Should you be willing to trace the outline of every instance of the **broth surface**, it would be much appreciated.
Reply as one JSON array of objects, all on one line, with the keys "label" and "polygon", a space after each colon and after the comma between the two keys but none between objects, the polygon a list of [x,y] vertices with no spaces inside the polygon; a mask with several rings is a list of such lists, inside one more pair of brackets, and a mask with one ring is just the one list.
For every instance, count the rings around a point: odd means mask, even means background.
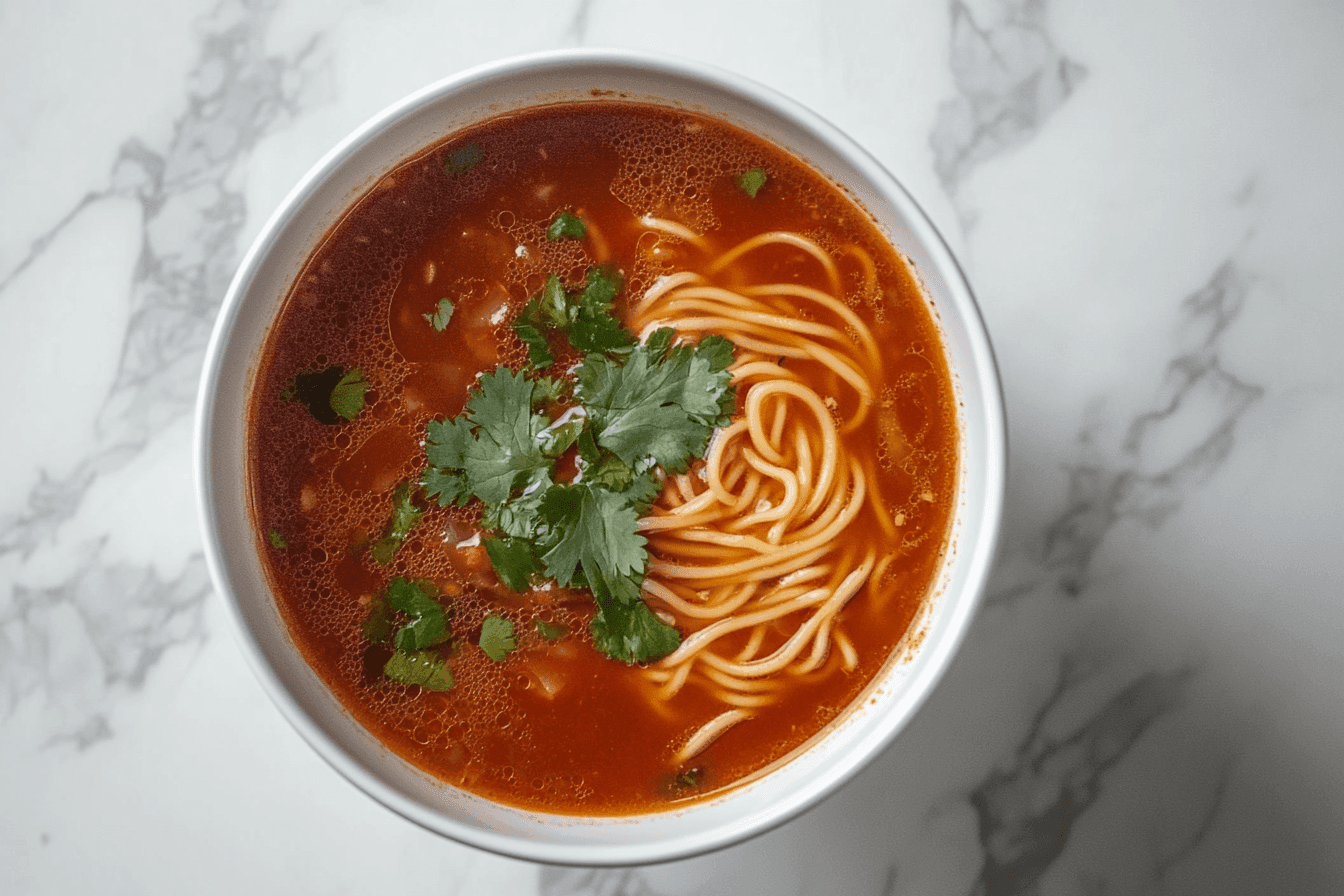
[{"label": "broth surface", "polygon": [[[925,601],[946,545],[956,483],[957,439],[953,390],[931,313],[908,267],[857,207],[829,182],[778,149],[707,117],[631,103],[595,101],[547,107],[492,120],[412,158],[381,179],[324,239],[289,294],[264,348],[249,409],[249,481],[258,539],[280,608],[297,646],[352,714],[400,756],[449,783],[512,805],[568,814],[622,814],[648,811],[715,792],[794,750],[842,711],[885,663]],[[837,257],[847,300],[882,346],[884,367],[876,411],[842,440],[844,452],[868,458],[879,473],[878,490],[901,535],[895,561],[842,610],[841,622],[859,661],[849,670],[837,658],[695,756],[692,786],[671,759],[677,745],[719,711],[710,693],[690,685],[663,703],[635,669],[612,661],[592,648],[586,627],[595,609],[587,592],[546,585],[518,595],[500,584],[479,541],[478,510],[432,506],[386,566],[368,552],[387,525],[394,489],[422,475],[426,423],[460,413],[478,373],[521,365],[527,354],[509,324],[552,273],[575,287],[594,263],[614,263],[627,277],[617,313],[666,273],[705,268],[704,254],[645,225],[646,214],[677,222],[724,249],[765,231],[790,230],[808,236]],[[396,576],[433,582],[443,596],[456,644],[446,652],[457,685],[445,693],[390,682],[380,673],[388,651],[367,645],[363,630],[371,602]],[[294,388],[296,377],[332,369],[360,369],[371,385],[356,419],[320,422]],[[771,248],[741,260],[750,280],[822,286],[820,270],[800,253]],[[512,619],[519,646],[501,663],[474,646],[487,613]],[[566,209],[590,226],[584,240],[547,241],[545,228]],[[734,178],[758,166],[769,178],[755,198],[740,189]],[[442,333],[425,321],[444,297],[456,306]],[[462,172],[446,173],[467,147],[479,149],[479,161]],[[541,636],[537,619],[569,632],[552,643]],[[860,246],[876,264],[870,271],[846,247]],[[871,536],[875,523],[861,517],[854,528]]]}]

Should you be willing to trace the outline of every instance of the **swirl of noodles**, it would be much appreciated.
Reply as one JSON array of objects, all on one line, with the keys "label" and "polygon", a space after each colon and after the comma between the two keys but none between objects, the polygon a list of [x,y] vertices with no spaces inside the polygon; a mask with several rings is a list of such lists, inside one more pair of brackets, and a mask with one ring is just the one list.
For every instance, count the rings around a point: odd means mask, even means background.
[{"label": "swirl of noodles", "polygon": [[[705,267],[706,275],[685,271],[657,279],[632,311],[632,325],[643,335],[667,325],[689,340],[719,332],[739,348],[731,372],[741,398],[742,413],[714,437],[704,463],[668,480],[662,495],[640,527],[653,553],[644,592],[688,634],[676,651],[644,670],[658,700],[669,700],[692,680],[711,690],[725,708],[686,738],[673,759],[682,764],[761,707],[774,702],[790,677],[818,674],[834,651],[839,669],[853,669],[859,659],[839,617],[844,606],[884,572],[894,555],[895,526],[863,460],[843,458],[842,439],[862,424],[873,405],[880,378],[881,354],[869,327],[846,305],[836,261],[821,246],[800,234],[776,231],[755,236],[725,251]],[[742,284],[741,258],[770,247],[815,260],[826,289],[794,283]],[[708,254],[710,243],[677,223],[648,218],[644,224]],[[872,263],[860,247],[845,247],[844,254],[857,256],[870,284]]]}]

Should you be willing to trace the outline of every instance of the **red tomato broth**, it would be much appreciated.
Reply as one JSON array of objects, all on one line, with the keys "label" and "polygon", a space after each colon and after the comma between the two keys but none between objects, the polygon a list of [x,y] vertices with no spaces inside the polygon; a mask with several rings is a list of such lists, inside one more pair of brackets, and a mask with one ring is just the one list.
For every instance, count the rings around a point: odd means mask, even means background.
[{"label": "red tomato broth", "polygon": [[[954,399],[936,328],[913,274],[863,213],[834,186],[787,154],[724,124],[685,113],[628,103],[593,102],[544,108],[493,120],[409,160],[378,182],[323,239],[289,294],[265,345],[249,408],[249,475],[254,517],[279,607],[301,652],[354,716],[400,756],[442,780],[504,803],[567,814],[630,814],[715,792],[784,756],[822,729],[870,682],[908,631],[928,593],[947,543],[958,459]],[[765,230],[795,230],[830,248],[860,244],[876,261],[877,292],[868,295],[862,265],[838,255],[850,304],[867,322],[884,351],[883,411],[843,439],[846,450],[865,452],[880,472],[882,498],[900,522],[904,545],[881,583],[868,585],[843,611],[841,621],[859,656],[857,668],[841,670],[837,657],[789,688],[781,700],[725,734],[689,764],[703,770],[702,784],[688,791],[669,791],[675,746],[721,709],[709,693],[689,685],[662,706],[637,670],[603,657],[589,643],[590,595],[554,586],[518,595],[499,584],[482,547],[472,545],[479,514],[472,509],[432,507],[385,568],[367,556],[388,523],[393,488],[422,473],[425,423],[460,413],[477,373],[521,364],[526,355],[508,323],[553,272],[575,287],[593,263],[614,263],[627,274],[623,302],[639,296],[659,275],[704,264],[689,247],[655,237],[639,219],[645,213],[676,220],[726,248]],[[362,629],[370,600],[395,576],[435,582],[451,610],[453,691],[438,693],[387,681],[379,672],[387,654],[365,644]],[[296,375],[330,365],[360,369],[371,383],[363,412],[353,421],[326,426],[283,394]],[[753,281],[821,285],[817,265],[793,252],[771,248],[745,259]],[[499,664],[475,647],[483,618],[491,612],[514,620],[519,647]],[[544,229],[561,210],[572,210],[590,226],[587,239],[547,242]],[[482,161],[464,174],[445,176],[444,159],[469,143],[481,147]],[[751,199],[734,184],[734,176],[756,165],[768,171],[768,186]],[[424,318],[445,297],[457,305],[447,329],[438,333]],[[570,634],[550,644],[536,630],[536,619],[564,626]],[[875,531],[872,512],[866,509],[850,530]],[[281,532],[289,546],[278,550],[264,543],[268,532]]]}]

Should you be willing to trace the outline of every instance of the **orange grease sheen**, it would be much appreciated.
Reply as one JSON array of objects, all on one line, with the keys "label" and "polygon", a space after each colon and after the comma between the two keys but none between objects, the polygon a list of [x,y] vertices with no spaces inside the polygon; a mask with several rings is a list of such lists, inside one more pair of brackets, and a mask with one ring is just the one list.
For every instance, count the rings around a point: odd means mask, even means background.
[{"label": "orange grease sheen", "polygon": [[[906,265],[861,212],[830,183],[776,148],[711,119],[634,104],[601,101],[554,106],[496,119],[413,158],[382,179],[327,235],[298,278],[267,340],[249,409],[249,480],[259,543],[283,615],[300,650],[354,716],[397,753],[442,780],[502,802],[563,814],[620,814],[654,811],[671,800],[713,793],[789,753],[838,715],[874,676],[906,632],[926,595],[947,540],[957,456],[953,391],[928,307]],[[433,507],[386,568],[369,559],[367,547],[386,527],[394,487],[421,474],[425,424],[461,412],[475,374],[501,363],[517,368],[526,356],[508,325],[516,311],[555,272],[573,288],[593,263],[614,262],[627,274],[626,296],[639,296],[659,275],[704,265],[700,253],[671,239],[658,239],[638,220],[645,213],[680,221],[724,249],[762,231],[787,229],[812,237],[838,257],[850,304],[868,323],[886,354],[881,409],[844,443],[873,459],[884,501],[901,523],[902,552],[878,587],[869,586],[845,608],[840,625],[858,650],[859,667],[845,672],[834,650],[822,671],[789,690],[783,701],[730,731],[690,763],[704,770],[700,790],[668,794],[672,754],[688,735],[723,709],[702,690],[690,685],[665,704],[656,704],[638,672],[599,655],[587,637],[591,598],[559,587],[517,595],[499,585],[482,548],[456,546],[475,532],[476,512]],[[368,601],[396,575],[438,583],[451,607],[450,625],[461,646],[449,662],[458,686],[444,694],[396,684],[380,676],[385,654],[366,648],[361,631]],[[364,410],[354,422],[325,426],[281,394],[297,374],[330,365],[361,369],[372,384]],[[825,288],[822,271],[800,253],[774,249],[749,254],[747,282],[798,282]],[[474,644],[488,612],[514,620],[520,646],[502,663],[491,662]],[[560,210],[573,210],[590,225],[588,239],[549,243],[544,230]],[[442,165],[453,150],[474,142],[485,159],[466,174],[448,177]],[[752,200],[732,180],[757,165],[768,171],[769,184]],[[877,263],[877,290],[867,291],[863,267],[841,248],[862,245]],[[437,333],[424,319],[444,297],[457,305],[447,330]],[[566,626],[572,634],[550,644],[537,633],[536,619]],[[290,547],[276,551],[264,542],[270,530],[282,532]]]}]

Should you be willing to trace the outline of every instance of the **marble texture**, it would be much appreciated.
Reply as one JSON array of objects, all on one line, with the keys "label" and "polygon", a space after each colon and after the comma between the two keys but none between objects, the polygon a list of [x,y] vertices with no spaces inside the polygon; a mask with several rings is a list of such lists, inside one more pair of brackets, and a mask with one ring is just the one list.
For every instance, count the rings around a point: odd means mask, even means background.
[{"label": "marble texture", "polygon": [[[593,896],[700,894],[1323,894],[1344,892],[1344,483],[1344,357],[1333,344],[1344,329],[1344,6],[1327,0],[1088,3],[1077,0],[722,0],[665,5],[589,0],[487,4],[286,0],[151,0],[132,4],[0,2],[0,352],[19,372],[5,415],[0,501],[0,891],[17,894],[415,891]],[[201,559],[190,465],[191,417],[204,346],[233,266],[289,186],[336,140],[391,101],[449,73],[505,55],[571,45],[639,47],[722,64],[789,94],[846,129],[896,172],[939,224],[969,272],[999,356],[1009,411],[1011,468],[1004,540],[987,599],[962,655],[913,725],[875,763],[829,800],[784,827],[721,853],[655,867],[609,870],[543,867],[482,853],[423,832],[358,794],[302,744],[263,695],[233,644]]]}]

